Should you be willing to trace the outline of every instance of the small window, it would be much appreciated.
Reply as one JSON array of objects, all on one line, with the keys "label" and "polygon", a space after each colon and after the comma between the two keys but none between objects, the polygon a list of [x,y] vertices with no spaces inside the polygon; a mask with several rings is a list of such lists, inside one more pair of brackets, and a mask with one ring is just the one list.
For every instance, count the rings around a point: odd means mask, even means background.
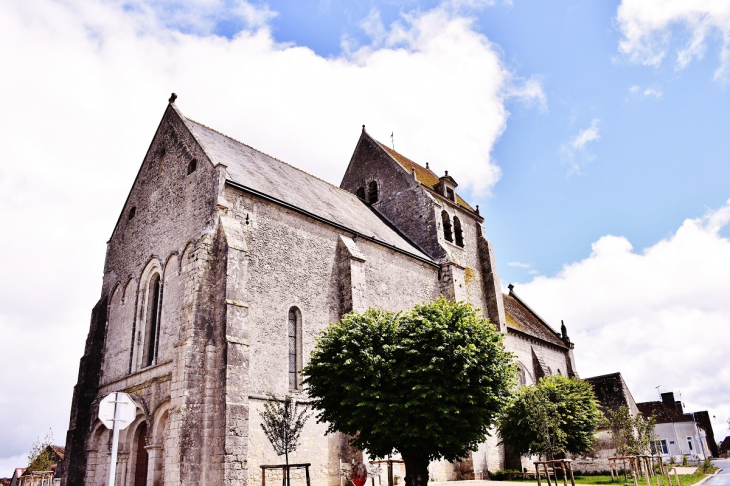
[{"label": "small window", "polygon": [[136,215],[136,208],[134,205],[129,211],[128,216],[128,220],[132,220]]},{"label": "small window", "polygon": [[372,181],[369,185],[369,195],[368,193],[369,199],[369,203],[372,204],[378,201],[378,186],[376,181]]},{"label": "small window", "polygon": [[196,171],[197,167],[197,163],[196,159],[194,159],[190,161],[187,168],[187,174],[189,175]]},{"label": "small window", "polygon": [[363,187],[359,187],[356,193],[357,197],[363,201],[365,201],[366,194],[365,193],[365,188]]},{"label": "small window", "polygon": [[454,191],[453,189],[447,187],[446,190],[446,196],[449,200],[453,201],[455,200],[455,196]]},{"label": "small window", "polygon": [[687,439],[688,449],[691,454],[694,450],[693,442],[692,437],[688,436]]},{"label": "small window", "polygon": [[442,211],[442,220],[444,236],[445,239],[450,242],[453,242],[451,222],[449,215],[446,211]]},{"label": "small window", "polygon": [[457,246],[463,247],[464,245],[462,227],[459,218],[455,216],[454,219],[454,230],[455,242]]},{"label": "small window", "polygon": [[292,307],[289,311],[288,318],[288,368],[289,390],[298,390],[300,386],[301,356],[301,314],[296,307]]}]

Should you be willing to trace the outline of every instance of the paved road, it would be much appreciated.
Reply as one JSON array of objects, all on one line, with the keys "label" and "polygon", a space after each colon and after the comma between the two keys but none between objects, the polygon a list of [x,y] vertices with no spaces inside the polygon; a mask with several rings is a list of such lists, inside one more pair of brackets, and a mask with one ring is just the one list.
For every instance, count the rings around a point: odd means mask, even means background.
[{"label": "paved road", "polygon": [[730,486],[730,460],[718,460],[712,461],[713,465],[722,468],[722,471],[712,477],[703,484],[703,486]]}]

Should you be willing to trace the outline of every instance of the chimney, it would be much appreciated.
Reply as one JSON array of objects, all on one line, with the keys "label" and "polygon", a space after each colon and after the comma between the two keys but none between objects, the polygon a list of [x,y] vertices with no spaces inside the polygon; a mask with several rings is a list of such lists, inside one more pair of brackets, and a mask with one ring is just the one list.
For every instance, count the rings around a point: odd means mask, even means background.
[{"label": "chimney", "polygon": [[683,405],[681,401],[675,401],[676,410],[681,414],[684,414],[683,407]]},{"label": "chimney", "polygon": [[675,400],[673,392],[668,392],[664,393],[661,393],[662,402],[667,406],[672,409],[676,409]]}]

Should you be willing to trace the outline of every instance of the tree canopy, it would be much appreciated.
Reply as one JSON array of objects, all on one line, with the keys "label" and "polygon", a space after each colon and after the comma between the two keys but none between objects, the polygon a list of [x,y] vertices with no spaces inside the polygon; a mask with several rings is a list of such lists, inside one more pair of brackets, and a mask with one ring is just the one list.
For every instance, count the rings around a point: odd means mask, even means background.
[{"label": "tree canopy", "polygon": [[595,441],[595,432],[602,416],[591,385],[577,378],[568,378],[559,375],[543,378],[536,384],[522,387],[511,404],[506,410],[500,422],[500,434],[504,443],[521,455],[539,454],[551,458],[560,453],[580,454],[589,450]]},{"label": "tree canopy", "polygon": [[632,416],[628,407],[621,406],[614,410],[606,410],[606,416],[607,422],[614,446],[616,450],[616,454],[621,456],[636,455],[642,455],[650,452],[651,444],[655,437],[654,428],[656,421],[654,417],[646,418],[640,413]]},{"label": "tree canopy", "polygon": [[340,432],[351,436],[353,445],[375,457],[384,457],[397,451],[406,463],[406,484],[410,486],[425,484],[428,479],[428,461],[440,458],[454,460],[461,457],[484,441],[510,397],[514,386],[515,370],[511,355],[502,347],[502,335],[469,304],[447,300],[442,297],[434,302],[416,306],[411,311],[398,313],[371,309],[362,314],[351,312],[324,331],[303,374],[320,421],[329,423],[328,432]]}]

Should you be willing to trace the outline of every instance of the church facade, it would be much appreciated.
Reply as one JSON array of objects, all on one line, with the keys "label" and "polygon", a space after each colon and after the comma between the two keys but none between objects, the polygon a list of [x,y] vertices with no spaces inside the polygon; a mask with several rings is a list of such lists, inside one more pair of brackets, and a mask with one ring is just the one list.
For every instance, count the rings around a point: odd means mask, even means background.
[{"label": "church facade", "polygon": [[[504,344],[516,354],[524,384],[550,373],[575,374],[572,346],[565,330],[558,334],[511,291],[503,296],[491,244],[484,234],[483,216],[456,193],[457,181],[447,174],[439,176],[372,138],[364,127],[340,186],[336,187],[183,116],[171,98],[108,243],[100,300],[92,311],[90,327],[73,400],[64,462],[57,471],[64,485],[107,485],[111,432],[96,418],[99,400],[114,390],[130,393],[137,403],[137,419],[120,434],[116,485],[259,484],[262,465],[281,463],[261,430],[259,414],[268,395],[293,395],[299,404],[309,403],[299,375],[321,331],[346,313],[376,307],[398,311],[442,295],[474,304],[507,336]],[[340,465],[358,456],[343,436],[325,434],[326,426],[310,419],[291,462],[310,463],[312,484],[326,486],[340,485]],[[435,463],[430,470],[434,480],[481,478],[505,465],[505,453],[495,437],[459,464]]]}]

